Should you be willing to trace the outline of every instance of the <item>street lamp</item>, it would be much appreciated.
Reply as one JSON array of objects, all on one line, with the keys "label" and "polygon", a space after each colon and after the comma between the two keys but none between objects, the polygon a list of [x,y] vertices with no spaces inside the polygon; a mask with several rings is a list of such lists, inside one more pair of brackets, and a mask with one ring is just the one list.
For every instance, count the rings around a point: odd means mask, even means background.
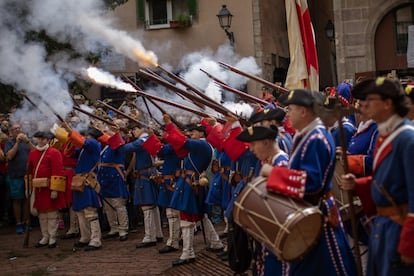
[{"label": "street lamp", "polygon": [[327,25],[325,27],[325,34],[327,38],[331,41],[335,40],[335,28],[333,22],[330,20],[328,20]]},{"label": "street lamp", "polygon": [[231,46],[235,45],[234,44],[234,36],[233,32],[230,32],[229,30],[231,26],[231,21],[233,16],[227,8],[226,5],[222,5],[222,7],[217,16],[219,20],[220,27],[224,30],[230,42]]},{"label": "street lamp", "polygon": [[337,84],[337,69],[336,54],[335,35],[335,27],[332,21],[330,20],[329,19],[325,27],[325,34],[326,36],[330,42],[330,53],[331,51],[330,59],[332,76],[332,80],[335,85]]}]

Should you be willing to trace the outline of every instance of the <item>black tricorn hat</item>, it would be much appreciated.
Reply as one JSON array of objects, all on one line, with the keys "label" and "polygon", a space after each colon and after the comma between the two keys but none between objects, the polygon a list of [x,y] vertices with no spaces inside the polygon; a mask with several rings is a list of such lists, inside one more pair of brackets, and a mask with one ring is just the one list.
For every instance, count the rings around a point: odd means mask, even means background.
[{"label": "black tricorn hat", "polygon": [[96,139],[103,135],[103,133],[99,130],[93,127],[89,127],[86,132],[86,133],[84,134],[89,135]]},{"label": "black tricorn hat", "polygon": [[236,138],[237,139],[244,142],[249,142],[268,139],[273,140],[277,138],[278,132],[277,128],[272,126],[270,127],[256,126],[252,126],[254,127],[249,127],[242,131]]},{"label": "black tricorn hat", "polygon": [[275,120],[278,122],[282,122],[285,117],[286,113],[282,108],[278,108],[274,109],[275,108],[270,108],[268,109],[263,109],[262,111],[255,113],[250,117],[249,121],[254,124],[265,120]]},{"label": "black tricorn hat", "polygon": [[301,106],[310,107],[314,105],[314,103],[318,103],[322,104],[323,102],[323,97],[322,93],[318,92],[316,92],[304,89],[297,89],[291,91],[285,95],[280,99],[281,103],[285,106],[292,104],[298,105]]},{"label": "black tricorn hat", "polygon": [[264,115],[266,121],[267,120],[276,120],[278,122],[282,122],[284,120],[286,113],[282,108],[275,108],[277,109],[272,109]]},{"label": "black tricorn hat", "polygon": [[372,78],[366,79],[356,84],[352,91],[353,97],[357,99],[364,100],[366,99],[367,95],[372,94],[378,94],[384,97],[389,98],[395,99],[404,96],[404,91],[402,86],[399,81],[388,78],[383,77],[379,77],[375,79]]},{"label": "black tricorn hat", "polygon": [[187,131],[197,130],[198,131],[202,132],[206,132],[206,127],[200,124],[191,124],[187,126]]},{"label": "black tricorn hat", "polygon": [[39,138],[43,138],[52,139],[54,138],[54,135],[49,131],[38,131],[33,134],[33,137]]}]

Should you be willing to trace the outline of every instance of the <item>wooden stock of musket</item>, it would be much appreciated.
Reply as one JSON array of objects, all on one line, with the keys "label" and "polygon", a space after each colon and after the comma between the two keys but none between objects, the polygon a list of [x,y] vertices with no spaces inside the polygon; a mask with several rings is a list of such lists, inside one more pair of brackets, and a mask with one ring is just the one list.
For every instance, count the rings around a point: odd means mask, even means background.
[{"label": "wooden stock of musket", "polygon": [[257,81],[275,90],[277,90],[283,93],[285,93],[289,92],[289,90],[283,87],[282,87],[270,82],[258,77],[242,71],[232,66],[222,62],[219,62],[220,65],[225,68],[236,73],[246,77]]},{"label": "wooden stock of musket", "polygon": [[90,117],[94,118],[107,124],[113,126],[117,126],[116,124],[111,121],[107,120],[96,115],[80,108],[81,107],[73,106],[73,110],[74,109],[89,116]]},{"label": "wooden stock of musket", "polygon": [[189,99],[197,101],[213,109],[223,115],[231,114],[238,117],[237,114],[235,114],[226,108],[220,105],[217,105],[213,103],[212,99],[208,100],[193,95],[187,91],[183,90],[168,82],[156,77],[141,69],[140,68],[140,73],[145,77],[158,83],[173,91],[181,94],[186,96]]},{"label": "wooden stock of musket", "polygon": [[239,90],[232,87],[220,80],[210,74],[202,69],[199,69],[204,73],[211,79],[219,86],[225,90],[226,90],[242,97],[251,102],[260,104],[265,106],[269,104],[270,103],[257,97],[244,92]]}]

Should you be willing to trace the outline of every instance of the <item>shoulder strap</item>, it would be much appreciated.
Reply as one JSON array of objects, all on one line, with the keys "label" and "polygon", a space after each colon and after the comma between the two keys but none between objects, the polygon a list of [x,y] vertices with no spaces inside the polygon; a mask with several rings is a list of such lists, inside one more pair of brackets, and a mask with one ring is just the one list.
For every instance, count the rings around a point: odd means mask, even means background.
[{"label": "shoulder strap", "polygon": [[36,178],[37,174],[40,164],[42,161],[46,152],[48,149],[48,148],[45,150],[44,150],[38,162],[34,173],[33,178]]},{"label": "shoulder strap", "polygon": [[405,125],[401,127],[400,127],[396,130],[390,135],[386,138],[379,148],[376,155],[375,155],[373,164],[373,168],[375,168],[379,158],[380,157],[382,152],[390,142],[394,140],[401,132],[405,130],[410,129],[414,131],[414,127],[410,125]]}]

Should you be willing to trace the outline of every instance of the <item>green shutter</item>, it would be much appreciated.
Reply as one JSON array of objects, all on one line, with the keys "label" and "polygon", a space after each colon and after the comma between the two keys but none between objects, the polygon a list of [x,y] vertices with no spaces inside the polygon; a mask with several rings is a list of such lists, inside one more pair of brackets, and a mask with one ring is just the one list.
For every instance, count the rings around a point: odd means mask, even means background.
[{"label": "green shutter", "polygon": [[195,16],[197,11],[197,0],[188,0],[189,15]]},{"label": "green shutter", "polygon": [[144,0],[136,0],[136,6],[138,19],[142,21],[145,21],[145,7]]}]

